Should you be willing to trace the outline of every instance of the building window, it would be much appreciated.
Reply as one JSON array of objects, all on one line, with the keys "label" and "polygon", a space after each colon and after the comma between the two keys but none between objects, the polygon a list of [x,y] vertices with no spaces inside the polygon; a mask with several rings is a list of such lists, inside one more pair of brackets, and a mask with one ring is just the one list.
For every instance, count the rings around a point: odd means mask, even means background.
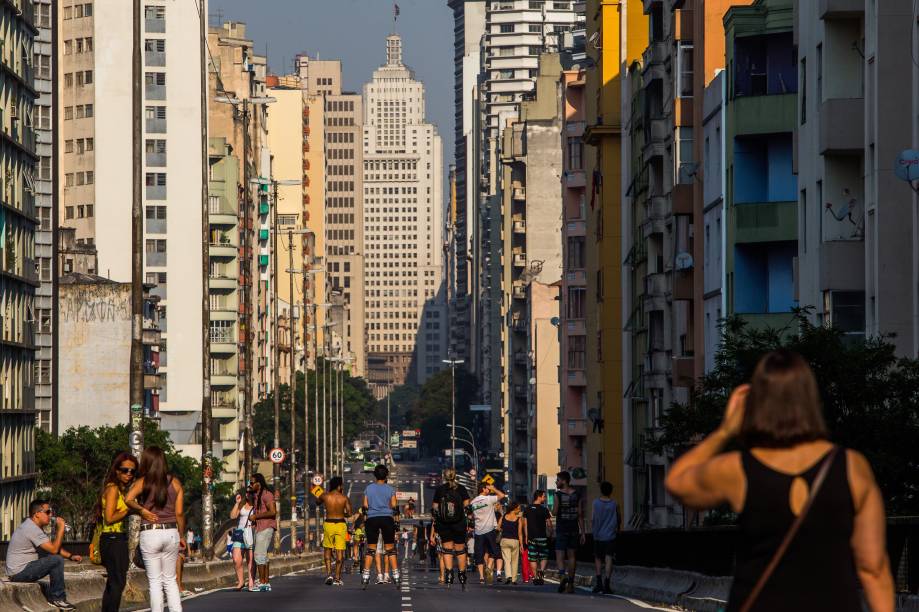
[{"label": "building window", "polygon": [[585,369],[586,359],[586,336],[568,336],[568,369],[581,370]]},{"label": "building window", "polygon": [[583,143],[579,137],[568,137],[568,151],[569,167],[573,170],[581,170],[582,168]]},{"label": "building window", "polygon": [[678,40],[677,47],[677,97],[693,97],[693,47],[692,43],[686,43]]},{"label": "building window", "polygon": [[585,307],[586,289],[582,287],[568,287],[567,314],[567,319],[581,319],[585,318]]}]

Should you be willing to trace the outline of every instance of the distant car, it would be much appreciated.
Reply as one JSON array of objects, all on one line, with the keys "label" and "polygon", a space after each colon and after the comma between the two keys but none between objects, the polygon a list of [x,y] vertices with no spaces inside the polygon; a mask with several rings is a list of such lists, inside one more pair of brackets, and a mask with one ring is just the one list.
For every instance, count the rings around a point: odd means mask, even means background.
[{"label": "distant car", "polygon": [[377,464],[375,462],[371,461],[365,461],[362,467],[362,471],[365,473],[372,473],[375,468]]},{"label": "distant car", "polygon": [[352,473],[352,465],[350,464],[345,464],[343,468],[343,472],[346,473]]}]

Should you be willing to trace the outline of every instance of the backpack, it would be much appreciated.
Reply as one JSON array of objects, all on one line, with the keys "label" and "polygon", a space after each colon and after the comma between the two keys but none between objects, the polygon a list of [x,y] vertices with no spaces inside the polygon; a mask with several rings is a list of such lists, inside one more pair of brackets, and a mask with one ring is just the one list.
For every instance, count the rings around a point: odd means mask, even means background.
[{"label": "backpack", "polygon": [[460,492],[459,486],[452,488],[446,486],[443,491],[443,494],[439,502],[438,513],[438,518],[441,523],[457,523],[464,519],[465,515],[463,504],[463,498]]}]

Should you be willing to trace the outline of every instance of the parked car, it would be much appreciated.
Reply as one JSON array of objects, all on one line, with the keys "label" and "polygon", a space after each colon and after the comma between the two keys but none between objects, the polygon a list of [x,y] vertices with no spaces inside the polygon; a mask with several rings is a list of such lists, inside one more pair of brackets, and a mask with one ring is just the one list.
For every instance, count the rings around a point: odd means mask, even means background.
[{"label": "parked car", "polygon": [[363,473],[372,473],[378,463],[371,461],[364,461],[362,468]]}]

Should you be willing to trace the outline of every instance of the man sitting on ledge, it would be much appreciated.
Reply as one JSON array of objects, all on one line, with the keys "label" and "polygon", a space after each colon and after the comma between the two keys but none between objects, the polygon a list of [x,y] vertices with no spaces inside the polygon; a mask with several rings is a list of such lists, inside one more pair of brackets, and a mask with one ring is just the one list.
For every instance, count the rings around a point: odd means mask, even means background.
[{"label": "man sitting on ledge", "polygon": [[[6,571],[11,582],[29,583],[36,582],[46,576],[50,576],[49,604],[61,610],[72,610],[76,608],[66,600],[64,573],[64,558],[78,563],[83,559],[78,555],[71,554],[61,546],[65,529],[65,521],[60,516],[56,518],[56,536],[52,542],[43,530],[52,520],[52,512],[48,500],[36,499],[29,504],[29,515],[12,535],[8,547],[6,561]],[[39,559],[38,550],[44,551],[48,554]]]}]

